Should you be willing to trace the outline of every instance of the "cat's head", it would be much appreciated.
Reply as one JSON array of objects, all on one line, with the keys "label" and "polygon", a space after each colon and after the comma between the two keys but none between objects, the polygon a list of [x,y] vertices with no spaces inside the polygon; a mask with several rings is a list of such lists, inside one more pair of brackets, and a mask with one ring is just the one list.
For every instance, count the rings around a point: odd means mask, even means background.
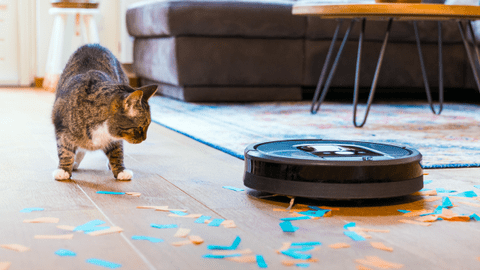
[{"label": "cat's head", "polygon": [[117,138],[121,138],[132,144],[137,144],[143,142],[146,138],[148,128],[151,122],[150,108],[148,102],[148,101],[154,94],[157,90],[157,85],[151,85],[138,88],[131,92],[125,94],[113,104],[111,109],[112,115],[109,121],[109,131],[111,135]]}]

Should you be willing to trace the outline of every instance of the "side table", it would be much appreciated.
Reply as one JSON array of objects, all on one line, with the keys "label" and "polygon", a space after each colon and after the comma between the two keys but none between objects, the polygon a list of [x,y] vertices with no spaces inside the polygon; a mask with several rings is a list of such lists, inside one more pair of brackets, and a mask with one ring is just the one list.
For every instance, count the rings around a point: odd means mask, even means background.
[{"label": "side table", "polygon": [[[293,6],[292,13],[296,15],[318,16],[324,18],[335,18],[339,20],[322,69],[312,102],[311,113],[317,113],[328,91],[341,55],[351,30],[356,21],[361,20],[357,57],[355,79],[353,107],[353,123],[355,127],[363,127],[366,122],[371,105],[374,97],[376,86],[392,24],[394,20],[412,20],[413,24],[427,99],[434,114],[440,114],[443,107],[443,71],[442,48],[442,35],[441,22],[445,20],[456,20],[474,76],[477,87],[480,92],[480,77],[475,63],[480,63],[480,55],[473,31],[471,20],[480,19],[480,6],[470,6],[434,4],[381,3],[383,4],[339,4],[335,5],[313,4],[297,4]],[[362,123],[357,123],[357,111],[362,47],[364,36],[366,19],[381,20],[388,20],[387,27],[378,60]],[[433,20],[438,21],[439,78],[439,110],[435,110],[433,103],[426,73],[416,20]],[[337,41],[339,31],[344,19],[352,19],[343,39],[327,78],[326,75],[329,68],[334,47]],[[473,40],[475,58],[471,50],[465,34],[464,25],[463,20]]]}]

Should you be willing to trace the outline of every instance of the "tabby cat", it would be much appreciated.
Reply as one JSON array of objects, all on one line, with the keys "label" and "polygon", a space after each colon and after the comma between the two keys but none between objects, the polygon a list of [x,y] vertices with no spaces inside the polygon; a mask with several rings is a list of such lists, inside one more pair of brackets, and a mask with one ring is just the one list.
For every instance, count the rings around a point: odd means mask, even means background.
[{"label": "tabby cat", "polygon": [[109,50],[97,44],[89,44],[81,47],[70,57],[58,82],[52,116],[55,131],[59,161],[59,166],[53,173],[54,179],[59,180],[70,179],[73,170],[77,169],[87,150],[92,151],[102,149],[109,160],[109,165],[116,180],[130,180],[133,176],[132,171],[125,169],[123,159],[123,140],[135,144],[140,143],[146,139],[147,130],[151,121],[150,108],[147,100],[157,91],[157,86],[146,86],[135,89],[128,85],[128,79],[119,62]]}]

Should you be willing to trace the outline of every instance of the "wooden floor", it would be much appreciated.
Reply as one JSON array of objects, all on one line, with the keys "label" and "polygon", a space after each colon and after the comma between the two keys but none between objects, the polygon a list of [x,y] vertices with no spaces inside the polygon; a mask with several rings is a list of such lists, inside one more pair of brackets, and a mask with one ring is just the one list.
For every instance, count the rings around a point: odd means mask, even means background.
[{"label": "wooden floor", "polygon": [[[383,200],[359,204],[297,199],[298,203],[339,207],[332,216],[316,220],[301,220],[291,222],[300,229],[293,233],[285,233],[279,228],[280,218],[290,216],[289,212],[273,211],[274,208],[287,208],[288,198],[258,199],[258,193],[247,188],[242,193],[221,188],[226,185],[243,188],[243,161],[216,150],[155,124],[150,127],[147,141],[138,145],[126,145],[126,166],[135,173],[134,181],[118,183],[106,168],[106,158],[99,152],[88,153],[78,171],[74,173],[71,181],[53,181],[52,172],[57,166],[56,148],[50,114],[54,94],[34,89],[9,88],[0,90],[0,244],[20,244],[31,249],[22,253],[0,247],[0,262],[11,262],[10,269],[109,269],[88,263],[86,259],[95,258],[120,264],[123,269],[258,269],[257,263],[243,263],[222,259],[206,259],[203,255],[212,253],[207,245],[231,245],[236,236],[242,238],[238,250],[251,249],[254,255],[263,255],[269,269],[290,269],[281,262],[290,258],[275,251],[285,242],[319,241],[323,244],[316,250],[304,252],[319,260],[310,264],[309,269],[362,269],[356,260],[375,255],[386,261],[404,265],[402,269],[480,269],[480,221],[460,222],[437,221],[427,227],[397,222],[404,216],[396,209],[433,209],[440,201],[427,202],[416,196],[393,200]],[[480,168],[427,170],[425,180],[434,180],[427,187],[480,192],[472,186],[480,184]],[[188,214],[201,214],[217,218],[234,220],[237,228],[216,227],[195,223],[195,218],[171,217],[165,212],[136,208],[144,205],[186,209]],[[96,219],[105,221],[107,226],[120,226],[124,232],[98,236],[58,229],[58,225],[77,226]],[[174,246],[170,243],[185,240],[174,236],[177,229],[159,229],[150,227],[150,223],[161,224],[175,224],[179,227],[191,229],[190,235],[198,235],[206,241],[198,245]],[[359,227],[387,230],[390,232],[368,232],[371,238],[364,241],[354,241],[344,235],[343,225],[353,221]],[[455,212],[468,214],[475,212],[480,215],[480,208],[459,203],[460,199],[452,198]],[[73,233],[73,240],[35,239],[35,235],[60,235]],[[25,219],[52,217],[59,218],[59,223],[23,223]],[[140,192],[142,196],[96,194],[98,191]],[[159,243],[131,239],[136,234],[164,239]],[[373,248],[369,242],[381,242],[394,249],[390,252]],[[53,254],[60,249],[69,249],[77,254],[73,257],[64,257]],[[350,244],[350,248],[334,249],[327,246],[341,242]],[[41,207],[43,211],[21,213],[22,208]],[[380,269],[373,266],[363,265],[373,269]]]}]

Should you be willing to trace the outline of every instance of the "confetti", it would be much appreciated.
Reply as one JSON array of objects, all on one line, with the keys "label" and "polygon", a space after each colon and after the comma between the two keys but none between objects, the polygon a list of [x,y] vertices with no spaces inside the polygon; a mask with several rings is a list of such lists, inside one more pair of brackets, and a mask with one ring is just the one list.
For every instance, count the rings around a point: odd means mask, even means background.
[{"label": "confetti", "polygon": [[437,195],[437,191],[435,190],[421,190],[419,191],[414,193],[411,195],[416,195],[431,196],[435,196]]},{"label": "confetti", "polygon": [[211,245],[207,246],[208,249],[213,250],[235,250],[237,248],[241,241],[241,238],[238,236],[237,235],[231,246],[225,246]]},{"label": "confetti", "polygon": [[92,259],[87,259],[86,262],[92,264],[108,268],[112,268],[112,269],[121,267],[123,265],[107,261],[94,258],[90,258]]},{"label": "confetti", "polygon": [[356,225],[356,223],[355,222],[352,222],[345,224],[343,228],[346,229],[350,228],[351,227],[355,227]]},{"label": "confetti", "polygon": [[214,219],[210,222],[209,222],[208,226],[218,227],[224,220],[225,219]]},{"label": "confetti", "polygon": [[462,215],[457,214],[451,210],[447,209],[443,209],[442,213],[439,215],[438,216],[438,217],[448,221],[469,221],[471,217]]},{"label": "confetti", "polygon": [[325,210],[319,209],[321,210],[313,211],[309,211],[299,212],[299,214],[306,215],[312,217],[323,217],[326,213],[330,211],[331,210]]},{"label": "confetti", "polygon": [[291,217],[286,218],[282,218],[279,220],[286,221],[302,220],[308,219],[312,219],[311,218],[310,216],[300,215],[301,216]]},{"label": "confetti", "polygon": [[134,235],[134,236],[130,237],[134,240],[145,240],[149,241],[153,243],[157,243],[164,242],[164,240],[163,239],[151,237],[145,236]]},{"label": "confetti", "polygon": [[71,257],[76,256],[76,253],[72,251],[65,249],[60,249],[56,251],[55,254],[59,256],[69,256]]},{"label": "confetti", "polygon": [[176,212],[187,212],[187,210],[185,209],[169,209],[168,206],[165,210],[165,208],[162,208],[158,207],[160,208],[155,208],[155,211],[160,211],[169,212],[173,211]]},{"label": "confetti", "polygon": [[453,205],[451,201],[448,197],[444,197],[443,196],[442,201],[441,207],[445,208],[449,208],[454,206]]},{"label": "confetti", "polygon": [[199,236],[195,235],[191,235],[189,236],[188,237],[188,238],[193,244],[198,245],[203,243],[205,241]]},{"label": "confetti", "polygon": [[154,209],[154,210],[158,209],[167,210],[168,212],[168,206],[138,206],[135,208],[140,209]]},{"label": "confetti", "polygon": [[140,197],[141,195],[141,193],[137,192],[125,192],[126,195],[129,195],[133,197]]},{"label": "confetti", "polygon": [[299,263],[295,265],[298,267],[305,268],[306,268],[310,266],[310,264],[308,263]]},{"label": "confetti", "polygon": [[321,243],[319,242],[295,242],[290,244],[292,245],[290,246],[312,246],[321,245]]},{"label": "confetti", "polygon": [[406,210],[398,209],[397,211],[405,214],[406,213],[410,213],[411,211],[410,210]]},{"label": "confetti", "polygon": [[236,225],[233,220],[226,220],[222,222],[221,225],[225,227],[226,228],[236,228]]},{"label": "confetti", "polygon": [[480,189],[480,185],[474,185],[475,188]]},{"label": "confetti", "polygon": [[127,194],[125,192],[121,192],[107,191],[98,191],[95,193],[99,194],[103,194],[116,195],[123,195]]},{"label": "confetti", "polygon": [[66,234],[62,235],[35,235],[34,238],[37,239],[73,239],[73,234]]},{"label": "confetti", "polygon": [[459,193],[452,196],[463,197],[471,198],[473,197],[477,197],[477,194],[473,191],[467,191],[460,193]]},{"label": "confetti", "polygon": [[0,247],[16,251],[20,252],[24,252],[30,250],[30,248],[24,246],[19,244],[3,244],[5,245],[0,245]]},{"label": "confetti", "polygon": [[393,250],[393,248],[385,246],[383,243],[379,242],[370,242],[371,246],[377,249],[388,251],[392,252]]},{"label": "confetti", "polygon": [[239,192],[240,191],[244,191],[244,189],[240,188],[238,188],[230,186],[223,186],[224,189],[228,189],[230,190]]},{"label": "confetti", "polygon": [[29,219],[22,221],[25,223],[57,223],[59,222],[59,218],[49,217],[41,217],[39,218],[33,219]]},{"label": "confetti", "polygon": [[436,215],[429,215],[427,216],[423,216],[419,218],[415,219],[418,221],[423,222],[433,222],[438,220],[438,216]]},{"label": "confetti", "polygon": [[357,262],[357,263],[370,266],[381,268],[383,269],[388,268],[392,268],[399,269],[403,267],[403,265],[401,264],[394,263],[388,262],[383,260],[378,257],[374,256],[366,256],[365,259],[358,259],[354,261]]},{"label": "confetti", "polygon": [[278,250],[275,251],[279,254],[280,254],[282,250],[286,250],[290,248],[291,244],[291,242],[283,242],[282,247]]},{"label": "confetti", "polygon": [[352,240],[357,241],[364,241],[366,240],[365,237],[362,236],[357,233],[358,232],[352,231],[344,231],[344,234],[352,239]]},{"label": "confetti", "polygon": [[425,209],[420,209],[422,210],[413,210],[410,212],[403,214],[404,217],[412,217],[421,216],[419,215],[430,213],[430,211]]},{"label": "confetti", "polygon": [[249,255],[245,256],[242,256],[228,257],[224,259],[228,260],[241,263],[255,263],[257,262],[256,257],[255,255]]},{"label": "confetti", "polygon": [[243,249],[245,250],[223,250],[213,251],[212,254],[217,255],[222,255],[237,254],[241,254],[243,255],[252,253],[252,250],[248,249]]},{"label": "confetti", "polygon": [[70,231],[74,231],[75,227],[76,228],[75,226],[63,225],[59,225],[55,227],[57,227],[57,228]]},{"label": "confetti", "polygon": [[123,229],[119,227],[110,227],[112,228],[90,232],[87,234],[93,236],[97,236],[109,234],[114,233],[119,233],[123,231]]},{"label": "confetti", "polygon": [[191,244],[193,243],[189,240],[185,240],[183,241],[179,241],[171,243],[171,245],[176,246],[181,246]]},{"label": "confetti", "polygon": [[174,235],[174,237],[184,238],[190,233],[191,229],[181,228],[180,227]]},{"label": "confetti", "polygon": [[402,219],[403,220],[399,220],[399,222],[405,223],[419,225],[424,226],[428,226],[432,225],[428,223],[418,222],[415,221]]},{"label": "confetti", "polygon": [[201,257],[205,258],[222,259],[230,257],[238,257],[242,255],[240,254],[223,255],[206,254]]},{"label": "confetti", "polygon": [[480,216],[476,215],[478,214],[473,213],[469,216],[471,220],[480,221]]},{"label": "confetti", "polygon": [[175,224],[154,224],[153,222],[150,226],[154,228],[163,229],[173,228],[177,228],[179,226]]},{"label": "confetti", "polygon": [[11,262],[0,262],[0,270],[6,270],[11,266]]},{"label": "confetti", "polygon": [[367,228],[359,227],[355,227],[353,228],[349,228],[349,230],[351,229],[355,231],[374,232],[387,233],[391,232],[389,231],[391,230],[379,229]]},{"label": "confetti", "polygon": [[334,249],[349,248],[350,246],[349,244],[345,243],[334,243],[336,244],[332,244],[327,247],[329,247]]},{"label": "confetti", "polygon": [[170,210],[170,212],[178,216],[186,216],[187,214],[187,213],[180,211]]},{"label": "confetti", "polygon": [[425,179],[424,184],[429,184],[433,182],[432,180],[426,180]]},{"label": "confetti", "polygon": [[195,220],[194,222],[197,223],[201,223],[199,224],[206,223],[204,222],[208,220],[212,217],[208,216],[203,216],[202,214],[202,216]]},{"label": "confetti", "polygon": [[306,254],[300,253],[297,251],[291,250],[293,249],[287,249],[289,250],[285,250],[281,251],[281,254],[283,254],[287,256],[289,256],[295,259],[310,259],[312,255],[310,254]]},{"label": "confetti", "polygon": [[291,266],[299,264],[304,263],[318,262],[318,259],[316,259],[310,258],[312,259],[301,260],[303,259],[287,260],[282,260],[281,263],[286,266]]},{"label": "confetti", "polygon": [[469,202],[459,201],[459,203],[467,205],[476,207],[480,207],[480,204]]},{"label": "confetti", "polygon": [[22,213],[29,213],[35,211],[44,211],[44,208],[39,208],[33,207],[35,208],[25,208],[19,211]]},{"label": "confetti", "polygon": [[256,255],[256,259],[258,267],[261,268],[268,268],[268,266],[265,261],[262,255]]},{"label": "confetti", "polygon": [[94,228],[99,225],[105,224],[105,221],[99,220],[93,220],[81,225],[75,227],[73,231],[84,231],[95,230],[92,228]]},{"label": "confetti", "polygon": [[279,223],[280,226],[284,233],[285,232],[294,232],[298,230],[299,228],[300,227],[293,226],[291,222],[289,221],[286,221]]},{"label": "confetti", "polygon": [[435,191],[436,189],[437,193],[453,193],[457,191],[453,190],[447,190],[443,188],[436,188]]}]

